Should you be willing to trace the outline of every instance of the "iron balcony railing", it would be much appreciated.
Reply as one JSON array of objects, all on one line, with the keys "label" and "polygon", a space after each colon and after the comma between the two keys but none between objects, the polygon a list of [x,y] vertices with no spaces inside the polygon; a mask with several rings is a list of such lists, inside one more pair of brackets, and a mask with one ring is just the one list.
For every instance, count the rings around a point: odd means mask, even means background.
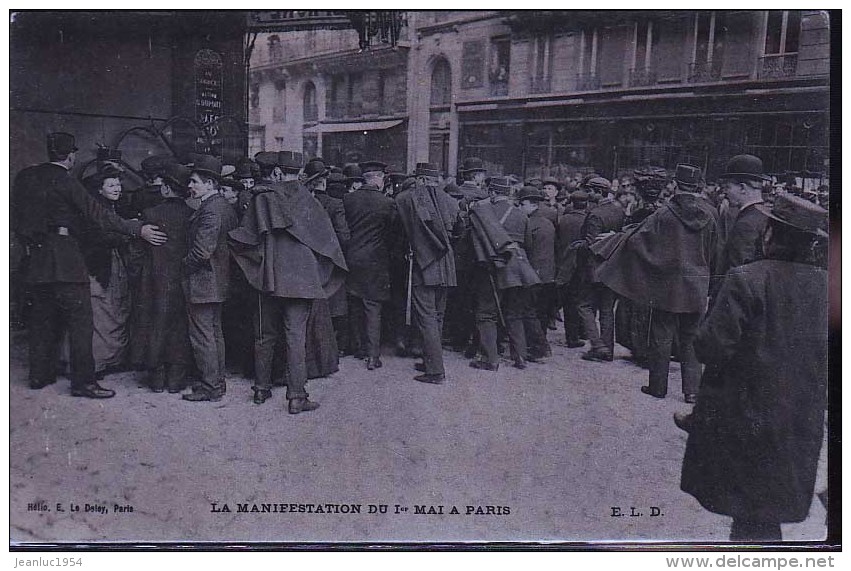
[{"label": "iron balcony railing", "polygon": [[577,74],[577,91],[584,91],[599,90],[601,87],[600,77],[593,73]]},{"label": "iron balcony railing", "polygon": [[760,58],[758,70],[758,77],[761,79],[777,79],[794,77],[796,75],[798,54],[790,54],[768,55]]},{"label": "iron balcony railing", "polygon": [[711,61],[695,62],[690,64],[687,79],[688,83],[697,83],[721,81],[721,61]]},{"label": "iron balcony railing", "polygon": [[649,86],[657,84],[657,76],[655,71],[650,68],[634,68],[629,70],[629,87]]}]

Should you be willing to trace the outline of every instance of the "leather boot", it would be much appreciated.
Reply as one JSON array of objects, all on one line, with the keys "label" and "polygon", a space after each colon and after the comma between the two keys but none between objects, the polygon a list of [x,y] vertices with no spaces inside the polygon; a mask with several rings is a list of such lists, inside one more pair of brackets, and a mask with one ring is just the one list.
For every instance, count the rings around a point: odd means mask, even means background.
[{"label": "leather boot", "polygon": [[307,398],[296,398],[289,400],[288,409],[289,414],[298,414],[302,412],[307,412],[312,411],[318,408],[319,404],[311,401]]}]

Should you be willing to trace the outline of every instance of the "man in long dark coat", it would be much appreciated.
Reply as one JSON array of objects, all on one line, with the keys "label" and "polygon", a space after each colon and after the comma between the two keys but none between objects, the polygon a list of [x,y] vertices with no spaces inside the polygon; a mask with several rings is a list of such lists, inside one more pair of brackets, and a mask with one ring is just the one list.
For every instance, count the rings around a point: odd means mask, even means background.
[{"label": "man in long dark coat", "polygon": [[458,222],[459,209],[456,200],[436,188],[439,172],[433,164],[419,163],[415,172],[418,177],[417,184],[402,192],[397,198],[398,214],[412,252],[411,269],[412,309],[423,340],[423,364],[419,368],[424,374],[414,377],[417,381],[434,384],[442,384],[445,380],[441,338],[447,294],[447,289],[456,286],[455,261],[452,243],[453,232]]},{"label": "man in long dark coat", "polygon": [[328,214],[293,174],[290,179],[279,182],[265,182],[247,210],[240,226],[230,233],[230,243],[233,255],[248,282],[258,293],[256,319],[254,404],[261,404],[271,397],[274,355],[278,339],[283,335],[286,351],[286,374],[288,409],[290,414],[313,411],[320,405],[310,400],[306,388],[307,376],[306,351],[308,320],[313,300],[330,298],[345,280],[346,263]]},{"label": "man in long dark coat", "polygon": [[[342,250],[345,256],[351,235],[346,220],[342,198],[345,194],[346,178],[342,173],[331,172],[325,181],[325,188],[318,187],[314,188],[314,196],[325,209],[328,214]],[[350,354],[349,339],[349,328],[347,294],[343,286],[328,301],[340,355]]]},{"label": "man in long dark coat", "polygon": [[584,244],[583,231],[587,214],[588,195],[585,191],[577,190],[571,196],[572,208],[566,210],[560,215],[557,232],[556,257],[556,282],[563,312],[566,347],[573,348],[583,347],[583,327],[579,312],[579,296],[581,284],[581,261],[578,256],[585,254],[578,246]]},{"label": "man in long dark coat", "polygon": [[807,517],[812,502],[819,454],[822,443],[827,384],[827,273],[812,264],[811,247],[816,235],[824,232],[828,212],[802,198],[780,194],[772,210],[763,205],[757,207],[770,218],[764,240],[766,258],[729,270],[713,306],[699,330],[695,344],[696,355],[708,366],[688,428],[690,432],[683,461],[681,489],[695,497],[707,510],[732,517],[731,541],[775,541],[781,539],[780,523],[802,521]]},{"label": "man in long dark coat", "polygon": [[[713,215],[703,199],[681,186],[669,202],[645,219],[643,223],[620,236],[618,245],[598,267],[597,278],[616,293],[652,310],[648,361],[649,369],[649,383],[641,388],[642,392],[657,398],[665,398],[668,386],[668,376],[673,338],[677,333],[684,399],[693,403],[700,381],[701,368],[694,354],[693,341],[700,319],[706,307],[710,278],[717,256],[717,226]],[[599,254],[602,243],[591,249]]]},{"label": "man in long dark coat", "polygon": [[144,365],[150,373],[149,386],[154,392],[161,392],[167,387],[170,393],[180,392],[185,386],[186,376],[193,362],[189,339],[185,297],[182,287],[183,260],[188,252],[189,219],[193,212],[184,200],[188,195],[188,185],[191,169],[175,163],[165,167],[160,188],[163,198],[161,203],[143,211],[142,216],[145,221],[156,225],[168,232],[170,239],[164,246],[149,248],[143,259],[138,300],[140,326],[134,332],[134,342],[144,348]]},{"label": "man in long dark coat", "polygon": [[154,245],[163,245],[168,237],[154,226],[120,218],[113,212],[101,206],[69,173],[76,163],[76,147],[74,135],[58,132],[47,136],[47,151],[50,161],[21,171],[15,179],[12,201],[13,205],[12,226],[17,236],[26,247],[30,257],[25,278],[32,294],[32,311],[29,330],[29,387],[38,390],[56,381],[58,348],[63,324],[67,326],[70,344],[70,373],[73,396],[92,398],[111,398],[115,392],[102,387],[95,381],[95,365],[92,352],[93,322],[89,277],[79,242],[79,234],[87,224],[95,224],[104,229],[142,238]]},{"label": "man in long dark coat", "polygon": [[381,304],[390,299],[390,258],[389,241],[396,214],[394,201],[382,194],[385,164],[378,161],[368,161],[360,165],[366,183],[357,190],[346,195],[343,200],[346,219],[351,235],[346,259],[349,270],[346,286],[353,299],[355,318],[363,325],[358,328],[367,359],[367,368],[371,370],[382,367],[380,356]]}]

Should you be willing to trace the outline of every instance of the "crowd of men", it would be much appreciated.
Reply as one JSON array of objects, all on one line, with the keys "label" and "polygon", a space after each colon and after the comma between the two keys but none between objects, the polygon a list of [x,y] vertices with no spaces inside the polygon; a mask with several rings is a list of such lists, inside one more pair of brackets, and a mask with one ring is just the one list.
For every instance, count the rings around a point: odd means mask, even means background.
[{"label": "crowd of men", "polygon": [[587,347],[581,359],[604,364],[614,359],[615,341],[629,348],[636,363],[650,370],[643,394],[665,399],[672,353],[681,363],[683,399],[697,407],[675,421],[690,433],[682,483],[707,509],[734,516],[734,538],[774,537],[781,522],[805,518],[822,437],[826,375],[826,293],[823,252],[826,211],[796,189],[771,186],[760,159],[749,154],[732,157],[717,184],[707,184],[699,166],[680,164],[672,175],[656,166],[638,168],[630,178],[613,182],[593,172],[569,181],[490,175],[479,158],[464,159],[455,182],[430,163],[419,163],[412,174],[397,173],[378,160],[335,166],[293,151],[263,152],[230,166],[209,155],[195,155],[182,164],[170,156],[152,156],[140,165],[147,184],[104,206],[72,176],[77,150],[72,134],[52,133],[47,142],[49,162],[22,171],[15,181],[13,226],[17,238],[26,248],[25,282],[31,299],[29,387],[37,390],[57,381],[62,330],[67,330],[72,395],[107,399],[116,393],[99,385],[92,355],[91,269],[82,253],[85,228],[94,226],[127,236],[133,345],[124,366],[147,371],[146,384],[152,391],[179,393],[189,402],[218,402],[227,391],[225,363],[228,357],[253,381],[253,403],[264,404],[275,386],[285,386],[289,414],[313,411],[320,405],[308,398],[307,380],[336,372],[340,357],[362,358],[366,370],[380,369],[383,346],[415,358],[416,381],[439,386],[446,382],[443,347],[464,353],[472,368],[496,372],[503,359],[518,370],[553,356],[546,333],[562,321],[566,347]]}]

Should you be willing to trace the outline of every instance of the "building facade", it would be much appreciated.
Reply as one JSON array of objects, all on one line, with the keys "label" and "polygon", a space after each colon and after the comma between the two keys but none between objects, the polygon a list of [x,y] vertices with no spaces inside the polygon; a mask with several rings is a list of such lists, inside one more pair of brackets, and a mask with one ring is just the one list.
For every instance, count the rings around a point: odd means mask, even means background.
[{"label": "building facade", "polygon": [[[259,135],[252,139],[251,149],[303,148],[308,154],[320,153],[333,163],[348,159],[365,149],[375,149],[387,162],[402,163],[410,171],[417,162],[431,161],[452,175],[466,156],[481,156],[492,174],[568,177],[593,171],[612,177],[649,164],[672,168],[681,161],[702,166],[711,180],[732,155],[748,151],[761,157],[770,173],[826,176],[828,165],[830,33],[829,14],[816,10],[618,11],[414,11],[406,13],[405,41],[395,50],[383,48],[358,52],[355,32],[326,32],[342,44],[281,58],[277,62],[252,64],[252,93],[259,93],[251,118]],[[279,96],[272,92],[282,85],[287,93],[288,110],[272,118]]]}]

